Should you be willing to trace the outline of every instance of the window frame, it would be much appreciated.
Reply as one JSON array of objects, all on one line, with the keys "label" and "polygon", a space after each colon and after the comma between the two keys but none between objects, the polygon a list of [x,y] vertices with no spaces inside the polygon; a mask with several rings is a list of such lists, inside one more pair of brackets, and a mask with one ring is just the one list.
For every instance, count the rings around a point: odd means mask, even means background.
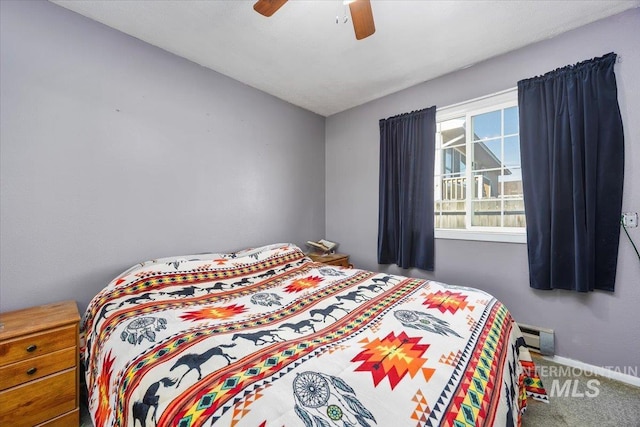
[{"label": "window frame", "polygon": [[[501,228],[476,226],[471,225],[471,202],[473,198],[473,191],[466,191],[465,204],[466,219],[465,224],[466,229],[449,229],[435,228],[435,239],[448,239],[516,243],[526,243],[526,228],[512,227],[499,227]],[[475,116],[492,111],[500,110],[518,105],[517,87],[437,109],[436,114],[436,123],[461,117],[470,118],[471,113]],[[465,149],[468,153],[474,141],[470,141],[470,135],[472,131],[471,120],[468,120],[465,138]],[[468,183],[473,181],[473,166],[471,162],[465,169],[466,185],[469,190]],[[434,203],[436,195],[434,184]],[[440,171],[439,179],[444,172]],[[439,138],[438,133],[435,138]]]}]

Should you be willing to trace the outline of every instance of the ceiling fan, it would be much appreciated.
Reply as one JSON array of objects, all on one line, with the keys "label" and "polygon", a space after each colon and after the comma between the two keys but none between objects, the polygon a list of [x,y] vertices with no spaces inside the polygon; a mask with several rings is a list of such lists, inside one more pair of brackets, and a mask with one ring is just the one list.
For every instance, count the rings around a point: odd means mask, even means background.
[{"label": "ceiling fan", "polygon": [[[355,32],[356,39],[361,40],[371,35],[375,32],[375,28],[370,0],[353,0],[348,3]],[[253,7],[255,11],[266,17],[270,17],[288,1],[286,0],[258,0]]]}]

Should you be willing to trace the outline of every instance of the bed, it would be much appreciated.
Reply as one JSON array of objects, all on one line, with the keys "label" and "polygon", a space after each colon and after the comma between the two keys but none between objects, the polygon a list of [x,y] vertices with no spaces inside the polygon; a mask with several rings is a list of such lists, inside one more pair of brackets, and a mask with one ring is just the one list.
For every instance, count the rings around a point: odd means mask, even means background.
[{"label": "bed", "polygon": [[519,425],[528,396],[543,400],[547,399],[519,329],[506,308],[492,296],[477,289],[376,272],[330,266],[314,262],[293,244],[277,244],[237,252],[171,257],[138,264],[114,279],[90,302],[82,322],[82,354],[91,416],[96,426],[258,426],[353,427],[384,426],[502,426]]}]

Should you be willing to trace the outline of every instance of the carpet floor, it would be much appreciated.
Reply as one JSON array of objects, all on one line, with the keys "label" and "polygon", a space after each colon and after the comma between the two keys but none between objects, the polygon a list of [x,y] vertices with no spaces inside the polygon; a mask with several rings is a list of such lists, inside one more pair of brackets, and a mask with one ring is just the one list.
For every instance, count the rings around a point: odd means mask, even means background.
[{"label": "carpet floor", "polygon": [[527,409],[523,417],[523,427],[640,427],[640,388],[607,378],[597,376],[590,372],[575,369],[533,356],[544,386],[550,398],[550,403],[545,403],[529,399]]},{"label": "carpet floor", "polygon": [[[550,403],[545,403],[529,399],[527,409],[523,417],[523,427],[640,427],[640,388],[554,363],[539,357],[534,357],[538,372],[550,397]],[[86,405],[86,398],[84,394],[81,398],[81,427],[93,427]]]}]

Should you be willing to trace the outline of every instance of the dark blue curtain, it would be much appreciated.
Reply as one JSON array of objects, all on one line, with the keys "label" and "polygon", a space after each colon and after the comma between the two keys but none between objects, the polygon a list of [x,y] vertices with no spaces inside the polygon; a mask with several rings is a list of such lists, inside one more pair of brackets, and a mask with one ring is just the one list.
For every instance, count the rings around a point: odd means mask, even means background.
[{"label": "dark blue curtain", "polygon": [[378,253],[378,264],[390,264],[394,263],[403,268],[415,267],[432,271],[434,267],[434,171],[435,145],[435,120],[436,106],[430,108],[380,120],[380,165],[379,198]]},{"label": "dark blue curtain", "polygon": [[610,53],[604,56],[553,71],[542,76],[518,82],[518,91],[522,166],[530,279],[530,286],[537,289],[566,289],[584,292],[599,290],[614,291],[620,229],[623,182],[624,152],[623,126],[617,99],[617,90],[614,69],[616,54]]}]

